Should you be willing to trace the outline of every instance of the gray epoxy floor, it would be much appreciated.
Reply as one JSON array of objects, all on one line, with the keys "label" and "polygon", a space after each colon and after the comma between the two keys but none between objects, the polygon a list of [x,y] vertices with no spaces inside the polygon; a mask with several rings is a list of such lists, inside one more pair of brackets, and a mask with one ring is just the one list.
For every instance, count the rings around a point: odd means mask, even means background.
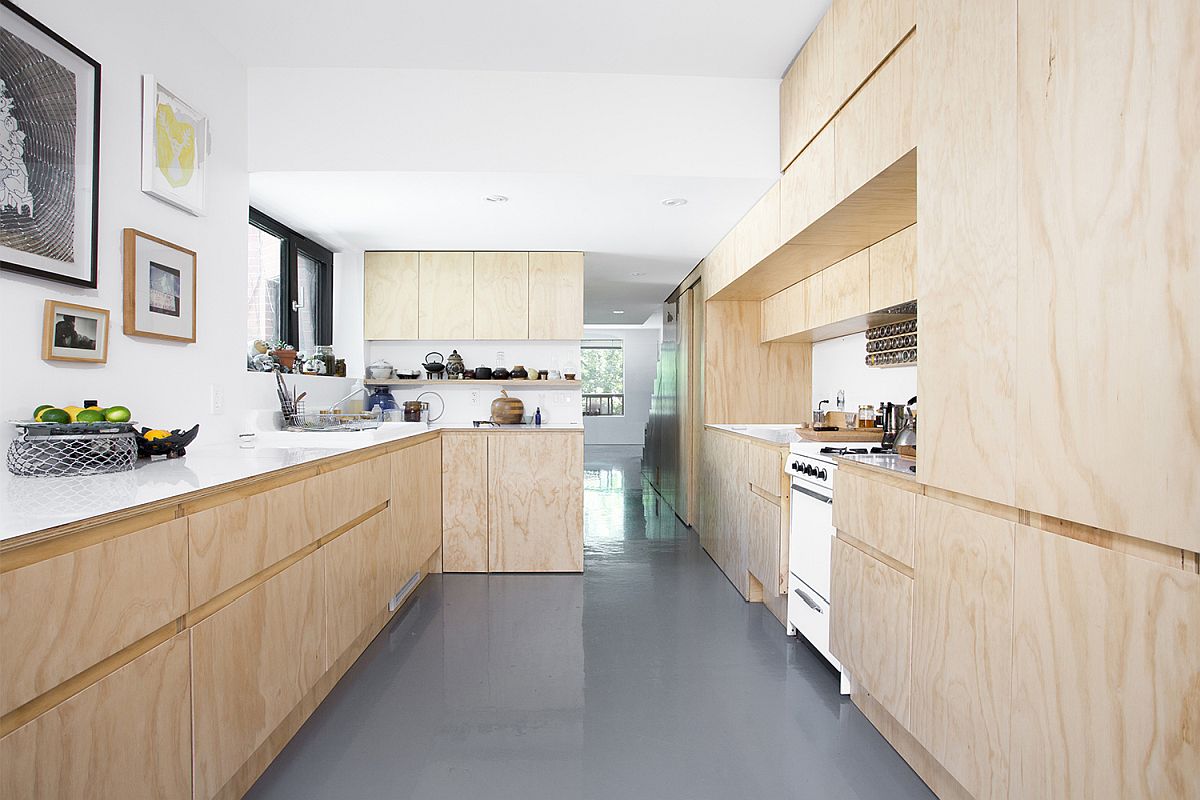
[{"label": "gray epoxy floor", "polygon": [[588,447],[585,470],[585,575],[446,575],[427,578],[409,605],[377,638],[253,788],[247,797],[284,799],[539,798],[688,798],[929,798],[933,795],[850,702],[839,696],[837,678],[806,645],[791,638],[762,605],[745,603],[689,532],[641,479],[639,447]]}]

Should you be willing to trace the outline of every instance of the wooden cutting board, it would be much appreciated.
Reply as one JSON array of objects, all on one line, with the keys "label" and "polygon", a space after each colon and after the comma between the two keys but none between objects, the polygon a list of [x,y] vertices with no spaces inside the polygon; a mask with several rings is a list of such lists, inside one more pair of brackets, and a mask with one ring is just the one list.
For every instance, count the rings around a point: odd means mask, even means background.
[{"label": "wooden cutting board", "polygon": [[808,441],[823,442],[872,442],[877,443],[881,441],[883,432],[882,428],[844,429],[832,431],[815,431],[810,428],[802,428],[796,427],[796,431],[800,437]]}]

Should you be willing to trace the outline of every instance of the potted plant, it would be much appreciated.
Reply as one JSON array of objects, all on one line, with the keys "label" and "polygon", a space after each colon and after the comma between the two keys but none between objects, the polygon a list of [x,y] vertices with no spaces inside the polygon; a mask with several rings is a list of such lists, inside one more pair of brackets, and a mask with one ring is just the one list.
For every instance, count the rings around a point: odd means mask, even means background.
[{"label": "potted plant", "polygon": [[284,371],[292,372],[296,361],[297,353],[296,348],[282,340],[277,340],[269,354],[276,360]]}]

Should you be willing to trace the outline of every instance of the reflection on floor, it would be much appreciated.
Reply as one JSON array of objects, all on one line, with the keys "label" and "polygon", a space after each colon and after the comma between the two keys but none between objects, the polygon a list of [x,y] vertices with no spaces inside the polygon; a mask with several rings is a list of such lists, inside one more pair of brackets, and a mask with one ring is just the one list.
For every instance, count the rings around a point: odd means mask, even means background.
[{"label": "reflection on floor", "polygon": [[934,796],[853,706],[838,695],[836,677],[804,644],[794,641],[761,605],[744,603],[695,539],[642,480],[638,447],[588,447],[585,468],[585,575],[437,575],[423,582],[410,605],[383,631],[247,796],[284,799],[517,798],[523,800],[589,798],[930,798]]}]

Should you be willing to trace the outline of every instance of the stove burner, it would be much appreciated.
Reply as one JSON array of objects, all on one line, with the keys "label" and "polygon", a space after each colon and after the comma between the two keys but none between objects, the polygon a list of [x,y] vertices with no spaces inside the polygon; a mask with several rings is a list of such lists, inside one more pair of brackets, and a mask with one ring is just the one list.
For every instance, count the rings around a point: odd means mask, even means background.
[{"label": "stove burner", "polygon": [[870,450],[870,454],[887,454],[892,455],[896,454],[896,450],[890,446],[884,447],[872,447]]},{"label": "stove burner", "polygon": [[819,452],[822,454],[846,455],[857,454],[867,454],[868,450],[864,448],[832,447],[822,447]]}]

